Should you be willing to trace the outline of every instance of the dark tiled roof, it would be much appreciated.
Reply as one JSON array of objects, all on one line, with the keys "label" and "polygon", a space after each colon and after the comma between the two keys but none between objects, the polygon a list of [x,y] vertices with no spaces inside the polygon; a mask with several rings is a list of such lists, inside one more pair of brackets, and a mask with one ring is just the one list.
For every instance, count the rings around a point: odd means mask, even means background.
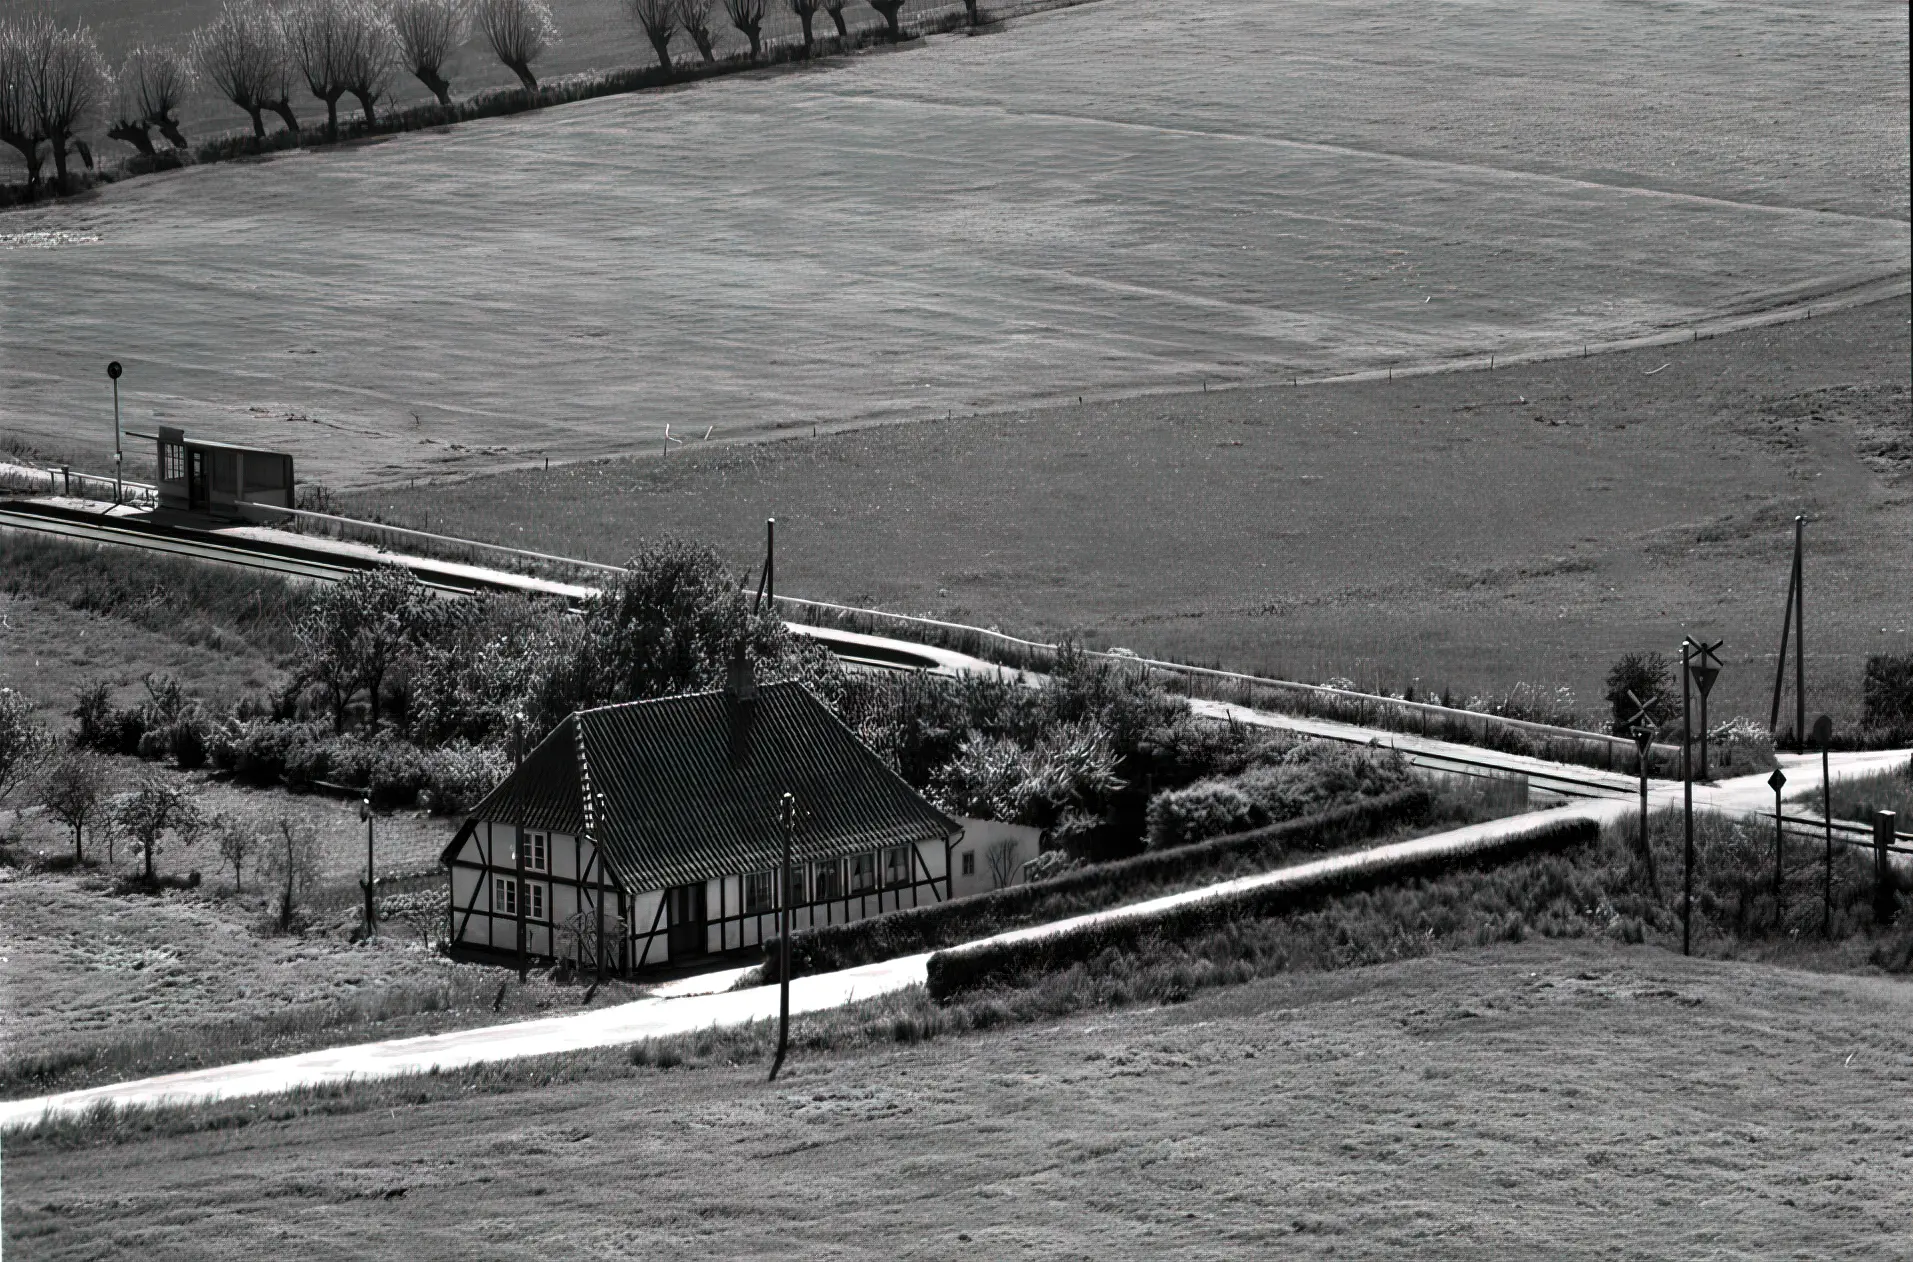
[{"label": "dark tiled roof", "polygon": [[589,835],[600,841],[626,888],[640,892],[772,867],[781,861],[780,800],[789,791],[799,806],[793,856],[800,861],[947,838],[960,827],[917,794],[800,684],[779,682],[758,689],[740,758],[733,760],[733,699],[719,691],[583,710],[563,722],[519,769],[473,810],[473,816]]}]

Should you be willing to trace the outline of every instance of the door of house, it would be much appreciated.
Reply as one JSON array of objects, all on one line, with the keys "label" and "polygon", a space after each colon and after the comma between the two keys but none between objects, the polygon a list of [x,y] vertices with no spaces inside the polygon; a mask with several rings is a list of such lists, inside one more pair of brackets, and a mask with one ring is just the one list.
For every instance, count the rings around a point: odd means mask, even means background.
[{"label": "door of house", "polygon": [[707,949],[706,887],[702,882],[673,888],[668,891],[668,951],[672,962],[705,954]]},{"label": "door of house", "polygon": [[198,450],[190,450],[188,456],[188,505],[190,510],[198,510],[207,507],[205,452]]}]

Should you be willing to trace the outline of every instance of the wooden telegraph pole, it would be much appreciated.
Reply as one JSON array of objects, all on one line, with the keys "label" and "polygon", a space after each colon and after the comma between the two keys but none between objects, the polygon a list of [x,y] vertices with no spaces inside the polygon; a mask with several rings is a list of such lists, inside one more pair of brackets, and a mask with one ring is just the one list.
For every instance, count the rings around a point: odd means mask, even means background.
[{"label": "wooden telegraph pole", "polygon": [[1683,702],[1682,713],[1682,776],[1684,796],[1684,882],[1682,914],[1684,955],[1691,954],[1691,901],[1694,854],[1693,833],[1690,698],[1690,675],[1692,640],[1685,637],[1681,645]]},{"label": "wooden telegraph pole", "polygon": [[1825,847],[1823,881],[1823,937],[1831,938],[1833,839],[1830,797],[1829,748],[1833,727],[1830,717],[1824,714],[1817,717],[1813,725],[1812,734],[1822,753],[1823,791],[1823,818],[1825,830]]},{"label": "wooden telegraph pole", "polygon": [[115,471],[115,503],[116,507],[123,499],[123,468],[122,435],[120,413],[119,381],[123,371],[121,364],[117,361],[111,361],[107,367],[107,373],[112,382],[114,405],[115,444],[114,449]]},{"label": "wooden telegraph pole", "polygon": [[1788,593],[1770,714],[1770,731],[1777,732],[1778,721],[1787,663],[1789,639],[1793,641],[1795,656],[1795,690],[1796,712],[1793,736],[1795,752],[1804,752],[1806,739],[1804,685],[1803,545],[1805,517],[1796,515],[1794,552],[1789,581]]},{"label": "wooden telegraph pole", "polygon": [[783,853],[778,894],[780,1006],[778,1044],[769,1079],[774,1082],[786,1057],[788,1046],[789,1000],[791,960],[791,935],[794,925],[793,909],[791,902],[792,843],[795,826],[795,801],[793,795],[786,791],[780,802],[780,822],[783,835]]}]

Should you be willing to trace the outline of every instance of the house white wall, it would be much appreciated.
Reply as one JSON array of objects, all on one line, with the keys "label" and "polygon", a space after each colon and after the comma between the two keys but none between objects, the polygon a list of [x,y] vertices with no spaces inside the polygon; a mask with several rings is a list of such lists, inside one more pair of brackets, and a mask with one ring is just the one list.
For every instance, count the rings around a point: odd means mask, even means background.
[{"label": "house white wall", "polygon": [[964,831],[952,849],[952,885],[954,896],[961,898],[1014,884],[1022,864],[1036,857],[1041,847],[1041,830],[1034,827],[966,818],[960,818]]}]

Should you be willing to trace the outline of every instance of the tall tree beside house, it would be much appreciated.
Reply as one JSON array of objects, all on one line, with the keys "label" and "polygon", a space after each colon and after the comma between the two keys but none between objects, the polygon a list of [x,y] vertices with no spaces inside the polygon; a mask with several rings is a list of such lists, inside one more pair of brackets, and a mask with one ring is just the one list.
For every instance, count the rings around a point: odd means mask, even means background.
[{"label": "tall tree beside house", "polygon": [[640,553],[585,611],[574,652],[550,664],[536,684],[526,712],[546,731],[574,710],[591,706],[723,688],[736,648],[745,647],[761,679],[800,681],[833,706],[843,693],[843,670],[818,643],[793,635],[768,605],[757,608],[714,549],[668,538]]},{"label": "tall tree beside house", "polygon": [[190,792],[173,777],[162,772],[148,772],[140,778],[131,794],[119,803],[114,812],[113,823],[116,830],[140,847],[145,880],[150,884],[156,880],[155,858],[169,834],[176,845],[191,845],[203,827],[203,814]]}]

